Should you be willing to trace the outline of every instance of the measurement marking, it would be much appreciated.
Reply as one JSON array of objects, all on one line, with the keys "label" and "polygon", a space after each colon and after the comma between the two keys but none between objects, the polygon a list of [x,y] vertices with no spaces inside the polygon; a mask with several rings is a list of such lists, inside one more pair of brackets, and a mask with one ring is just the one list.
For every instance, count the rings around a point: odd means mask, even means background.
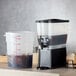
[{"label": "measurement marking", "polygon": [[20,43],[16,43],[16,45],[22,45]]}]

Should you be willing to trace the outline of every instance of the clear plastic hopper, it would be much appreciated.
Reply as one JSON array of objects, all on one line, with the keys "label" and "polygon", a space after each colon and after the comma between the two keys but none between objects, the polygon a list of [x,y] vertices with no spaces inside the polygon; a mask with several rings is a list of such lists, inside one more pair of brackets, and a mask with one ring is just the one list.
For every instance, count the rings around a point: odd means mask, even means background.
[{"label": "clear plastic hopper", "polygon": [[[55,45],[66,44],[67,37],[68,29],[68,24],[69,20],[53,19],[48,19],[46,20],[38,20],[36,21],[37,25],[37,30],[39,45],[41,45],[42,47],[43,44],[48,46],[50,49],[50,44],[52,49],[54,46],[51,45]],[[45,46],[44,45],[44,47],[45,47]]]}]

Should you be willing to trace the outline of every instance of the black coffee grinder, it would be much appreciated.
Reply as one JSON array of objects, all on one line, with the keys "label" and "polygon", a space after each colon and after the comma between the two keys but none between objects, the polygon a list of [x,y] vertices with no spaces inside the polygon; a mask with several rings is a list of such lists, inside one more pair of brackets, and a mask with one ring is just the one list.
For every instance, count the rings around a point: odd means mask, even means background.
[{"label": "black coffee grinder", "polygon": [[38,20],[36,21],[37,25],[37,29],[38,39],[39,47],[38,45],[39,51],[39,60],[38,67],[36,67],[42,69],[51,68],[64,67],[66,64],[66,46],[67,36],[68,24],[69,20],[55,19],[46,19],[44,20]]}]

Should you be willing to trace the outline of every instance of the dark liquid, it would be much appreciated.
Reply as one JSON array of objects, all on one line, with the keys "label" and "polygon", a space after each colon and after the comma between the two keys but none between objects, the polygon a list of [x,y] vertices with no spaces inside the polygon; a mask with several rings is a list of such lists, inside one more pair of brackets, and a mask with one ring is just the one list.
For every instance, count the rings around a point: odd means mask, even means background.
[{"label": "dark liquid", "polygon": [[10,56],[9,54],[8,59],[8,65],[9,67],[18,68],[32,68],[32,55],[28,55],[16,56]]}]

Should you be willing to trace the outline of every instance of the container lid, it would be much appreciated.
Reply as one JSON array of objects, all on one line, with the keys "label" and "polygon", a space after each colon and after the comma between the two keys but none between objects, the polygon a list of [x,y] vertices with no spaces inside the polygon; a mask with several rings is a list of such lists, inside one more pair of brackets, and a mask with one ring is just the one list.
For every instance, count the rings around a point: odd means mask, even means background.
[{"label": "container lid", "polygon": [[47,19],[43,20],[36,20],[36,22],[41,23],[58,23],[69,22],[69,20],[57,19]]}]

